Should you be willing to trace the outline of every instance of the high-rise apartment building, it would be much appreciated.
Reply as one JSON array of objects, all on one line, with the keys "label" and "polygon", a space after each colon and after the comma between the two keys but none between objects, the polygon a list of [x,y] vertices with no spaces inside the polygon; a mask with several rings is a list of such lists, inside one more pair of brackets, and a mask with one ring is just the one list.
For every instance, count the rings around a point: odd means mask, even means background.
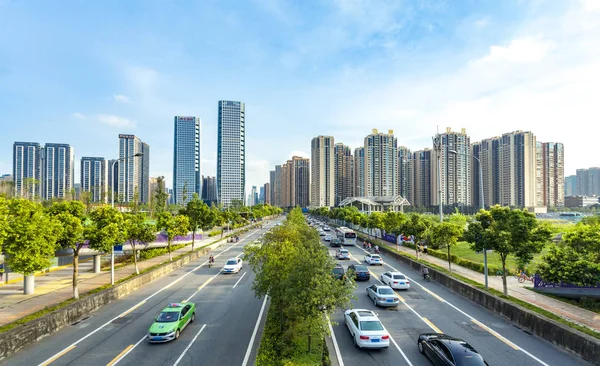
[{"label": "high-rise apartment building", "polygon": [[40,198],[42,194],[42,160],[43,150],[39,143],[31,142],[14,142],[13,147],[13,168],[14,190],[15,197],[21,197],[31,199]]},{"label": "high-rise apartment building", "polygon": [[570,196],[574,196],[578,195],[577,190],[577,177],[576,175],[573,175],[565,177],[565,197]]},{"label": "high-rise apartment building", "polygon": [[366,196],[365,185],[365,170],[364,147],[359,147],[354,150],[354,196],[358,197],[362,197]]},{"label": "high-rise apartment building", "polygon": [[278,202],[277,206],[284,207],[307,207],[310,203],[310,168],[309,159],[295,156],[284,164],[276,166],[275,175],[275,180],[279,186],[279,194],[275,195]]},{"label": "high-rise apartment building", "polygon": [[268,199],[268,203],[272,205],[276,205],[276,200],[275,198],[276,194],[275,190],[276,172],[275,170],[271,170],[269,173],[269,188],[266,192],[266,194],[269,198]]},{"label": "high-rise apartment building", "polygon": [[473,157],[472,164],[472,187],[471,191],[472,197],[472,205],[477,208],[481,207],[481,201],[479,169],[479,161],[481,161],[484,196],[484,203],[485,207],[489,207],[500,202],[500,150],[501,138],[497,137],[493,137],[472,144],[471,149],[471,153]]},{"label": "high-rise apartment building", "polygon": [[366,196],[393,196],[398,194],[398,164],[397,141],[393,134],[393,130],[389,130],[387,134],[378,132],[378,129],[373,129],[371,134],[364,138],[365,184]]},{"label": "high-rise apartment building", "polygon": [[282,193],[283,165],[276,165],[275,168],[275,182],[273,187],[274,197],[273,205],[280,207],[285,207],[281,204],[283,203],[282,197],[283,197]]},{"label": "high-rise apartment building", "polygon": [[265,202],[265,187],[264,185],[259,187],[259,196],[258,200],[260,204],[264,204]]},{"label": "high-rise apartment building", "polygon": [[217,169],[217,190],[219,203],[228,208],[235,200],[243,202],[245,197],[245,186],[246,182],[245,177],[246,166],[245,155],[245,104],[238,101],[218,101],[218,140]]},{"label": "high-rise apartment building", "polygon": [[254,206],[254,205],[258,204],[258,195],[257,188],[256,186],[252,186],[250,196],[250,206]]},{"label": "high-rise apartment building", "polygon": [[338,206],[340,202],[344,200],[345,198],[353,196],[354,190],[354,161],[350,147],[341,143],[336,143],[334,146],[334,167],[335,201],[335,205]]},{"label": "high-rise apartment building", "polygon": [[118,197],[118,191],[119,163],[117,159],[108,160],[107,168],[108,166],[108,199],[111,200],[114,191],[115,203]]},{"label": "high-rise apartment building", "polygon": [[168,191],[166,187],[166,182],[164,178],[165,177],[151,177],[149,180],[149,202],[153,202],[155,206],[158,202],[157,201],[157,195],[156,195],[159,190],[159,189],[163,192],[168,194]]},{"label": "high-rise apartment building", "polygon": [[536,137],[530,132],[517,131],[509,133],[502,134],[500,146],[499,191],[500,195],[498,203],[505,206],[532,207],[536,206]]},{"label": "high-rise apartment building", "polygon": [[414,201],[414,190],[413,186],[414,182],[414,166],[413,155],[409,149],[403,146],[398,146],[398,192],[401,196],[409,201],[412,205]]},{"label": "high-rise apartment building", "polygon": [[201,157],[201,122],[200,118],[191,116],[174,116],[174,123],[173,186],[175,198],[177,204],[182,204],[191,200],[194,194],[201,196],[202,192]]},{"label": "high-rise apartment building", "polygon": [[63,199],[71,196],[71,192],[74,187],[74,150],[70,145],[66,144],[46,143],[44,147],[42,170],[43,183],[42,186],[42,199],[47,200],[55,198]]},{"label": "high-rise apartment building", "polygon": [[600,167],[593,167],[588,169],[577,169],[576,174],[576,185],[574,189],[575,191],[573,195],[577,195],[594,196],[592,195],[600,196]]},{"label": "high-rise apartment building", "polygon": [[200,195],[201,199],[208,203],[212,204],[217,202],[217,192],[216,177],[212,176],[202,176],[202,187],[201,185],[202,190]]},{"label": "high-rise apartment building", "polygon": [[270,205],[271,205],[271,185],[268,181],[267,184],[266,182],[262,188],[262,189],[264,193],[264,203]]},{"label": "high-rise apartment building", "polygon": [[536,151],[537,159],[537,167],[536,172],[538,179],[537,185],[538,191],[537,200],[538,198],[538,206],[557,207],[564,207],[564,148],[562,143],[555,143],[551,142],[545,143],[538,142]]},{"label": "high-rise apartment building", "polygon": [[421,207],[431,207],[431,172],[432,154],[430,149],[424,149],[424,150],[413,152],[414,176],[413,190],[414,199],[413,197],[414,202],[409,201],[410,205]]},{"label": "high-rise apartment building", "polygon": [[144,203],[148,203],[150,190],[149,163],[149,146],[134,135],[120,134],[119,137],[118,189],[118,201],[123,202],[132,202],[137,199],[138,202]]},{"label": "high-rise apartment building", "polygon": [[432,205],[438,205],[440,199],[439,195],[438,176],[438,159],[441,159],[441,198],[443,205],[454,206],[470,206],[472,197],[471,192],[471,156],[469,155],[471,151],[470,140],[465,129],[461,129],[461,132],[454,132],[448,127],[445,133],[439,135],[434,138],[434,146],[432,160],[431,164],[432,170],[430,182],[431,186]]},{"label": "high-rise apartment building", "polygon": [[108,162],[103,157],[81,157],[80,176],[80,188],[82,192],[90,192],[90,198],[92,202],[108,202]]},{"label": "high-rise apartment building", "polygon": [[310,204],[313,207],[333,207],[335,204],[335,187],[334,140],[333,136],[319,136],[312,139],[311,144],[311,165]]}]

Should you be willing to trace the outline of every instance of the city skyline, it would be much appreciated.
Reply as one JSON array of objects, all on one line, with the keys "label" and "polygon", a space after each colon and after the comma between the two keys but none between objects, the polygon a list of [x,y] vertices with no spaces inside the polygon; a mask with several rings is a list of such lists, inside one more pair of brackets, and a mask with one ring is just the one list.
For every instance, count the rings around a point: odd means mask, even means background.
[{"label": "city skyline", "polygon": [[[0,51],[4,56],[0,70],[0,116],[7,128],[0,138],[0,173],[11,172],[11,146],[14,141],[56,141],[70,144],[80,156],[113,157],[118,149],[114,136],[124,132],[139,135],[154,149],[149,175],[166,177],[167,185],[172,185],[172,139],[165,138],[174,114],[200,116],[204,123],[202,170],[208,175],[216,175],[217,99],[245,100],[253,123],[247,137],[247,187],[267,182],[270,167],[294,156],[310,157],[304,141],[316,135],[332,135],[352,148],[373,128],[381,125],[398,132],[398,143],[416,152],[429,142],[438,125],[468,129],[472,142],[518,129],[534,131],[542,141],[562,141],[568,152],[565,162],[565,174],[574,175],[577,169],[599,165],[596,157],[585,152],[600,128],[595,122],[594,94],[600,69],[598,1],[582,1],[545,3],[509,1],[476,4],[425,2],[420,5],[397,2],[365,3],[326,2],[314,8],[295,3],[274,1],[269,4],[242,2],[234,9],[218,3],[205,4],[183,3],[176,10],[144,2],[145,12],[130,13],[125,5],[69,2],[62,10],[46,4],[13,1],[0,9]],[[199,31],[186,21],[173,28],[170,20],[183,14],[205,26]],[[252,29],[242,26],[248,16],[257,21]],[[114,32],[101,32],[107,21],[114,25]],[[209,41],[203,34],[208,27],[217,38]],[[299,105],[309,105],[298,113],[289,113]],[[379,19],[371,24],[364,19]]]}]

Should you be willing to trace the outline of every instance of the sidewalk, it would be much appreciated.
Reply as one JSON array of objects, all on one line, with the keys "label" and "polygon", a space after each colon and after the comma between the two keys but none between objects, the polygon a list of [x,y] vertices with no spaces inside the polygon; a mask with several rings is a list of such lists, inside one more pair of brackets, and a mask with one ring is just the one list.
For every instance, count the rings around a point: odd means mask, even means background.
[{"label": "sidewalk", "polygon": [[[590,328],[600,333],[600,314],[584,309],[578,307],[532,291],[527,288],[533,288],[533,282],[527,281],[521,285],[514,276],[508,276],[507,281],[508,293],[509,295],[537,306],[555,314],[565,319]],[[452,272],[459,275],[482,284],[485,282],[483,274],[453,263],[451,264]],[[448,261],[428,255],[421,254],[420,259],[444,268],[448,269]],[[502,277],[489,275],[488,280],[489,287],[499,291],[503,291]],[[397,246],[371,236],[367,236],[367,240],[385,247],[391,250],[395,250]],[[415,255],[415,250],[404,246],[399,246],[399,251]],[[367,234],[360,233],[361,237]]]},{"label": "sidewalk", "polygon": [[[23,281],[0,287],[0,326],[4,325],[52,305],[59,303],[72,298],[72,278],[73,268],[69,266],[52,272],[35,276],[35,293],[31,295],[23,295]],[[87,261],[79,264],[79,291],[80,295],[102,286],[110,284],[110,271],[104,271],[98,274],[93,273],[92,261]],[[167,261],[169,253],[149,259],[137,262],[140,272],[145,269]],[[115,282],[136,273],[134,263],[115,269]],[[216,236],[208,237],[195,241],[195,249],[219,239]],[[172,252],[173,258],[191,251],[191,244]],[[224,243],[227,239],[225,238],[211,245],[211,249]]]}]

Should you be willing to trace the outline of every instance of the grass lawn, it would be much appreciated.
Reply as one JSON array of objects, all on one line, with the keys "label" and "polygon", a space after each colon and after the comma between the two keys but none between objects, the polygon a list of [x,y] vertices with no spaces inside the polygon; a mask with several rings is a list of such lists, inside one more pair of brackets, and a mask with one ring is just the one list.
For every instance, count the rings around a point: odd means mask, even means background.
[{"label": "grass lawn", "polygon": [[[483,264],[483,253],[478,254],[470,249],[470,244],[466,242],[460,242],[451,248],[451,254],[455,255],[460,258],[466,259]],[[529,273],[534,273],[538,265],[542,262],[541,257],[546,254],[548,250],[548,246],[546,246],[541,253],[535,256],[533,260],[527,267]],[[488,265],[501,267],[501,263],[500,256],[493,252],[488,254]],[[516,259],[513,256],[509,256],[507,260],[507,269],[512,273],[516,271],[517,267]]]}]

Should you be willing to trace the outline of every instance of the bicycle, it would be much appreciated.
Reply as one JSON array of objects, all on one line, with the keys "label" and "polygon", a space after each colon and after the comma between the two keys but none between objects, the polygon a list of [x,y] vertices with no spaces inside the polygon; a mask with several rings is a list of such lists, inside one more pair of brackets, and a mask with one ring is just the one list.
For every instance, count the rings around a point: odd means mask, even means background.
[{"label": "bicycle", "polygon": [[531,277],[524,273],[521,273],[517,278],[518,282],[520,283],[524,283],[526,281],[532,281],[533,283],[533,277]]}]

